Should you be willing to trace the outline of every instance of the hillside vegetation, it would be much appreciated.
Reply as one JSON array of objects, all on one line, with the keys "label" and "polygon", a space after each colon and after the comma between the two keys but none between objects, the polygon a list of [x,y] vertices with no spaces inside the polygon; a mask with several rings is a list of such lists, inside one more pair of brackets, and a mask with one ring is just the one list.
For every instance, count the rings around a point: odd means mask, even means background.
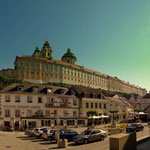
[{"label": "hillside vegetation", "polygon": [[10,78],[6,78],[8,77],[2,76],[0,74],[0,90],[1,90],[6,87],[14,83],[26,83],[24,81],[16,79]]},{"label": "hillside vegetation", "polygon": [[[6,87],[14,83],[30,83],[25,81],[12,78],[8,78],[4,76],[1,76],[0,74],[0,90],[1,90]],[[104,94],[106,96],[112,96],[116,94],[119,94],[121,96],[125,96],[129,94],[126,93],[118,92],[105,90],[101,89],[97,89],[99,92],[100,93]],[[47,85],[57,86],[61,87],[72,88],[75,86],[70,84],[60,83],[51,82],[46,84]],[[85,86],[80,85],[80,88],[84,88],[82,89],[87,88],[91,89],[93,88],[87,87],[83,87]]]}]

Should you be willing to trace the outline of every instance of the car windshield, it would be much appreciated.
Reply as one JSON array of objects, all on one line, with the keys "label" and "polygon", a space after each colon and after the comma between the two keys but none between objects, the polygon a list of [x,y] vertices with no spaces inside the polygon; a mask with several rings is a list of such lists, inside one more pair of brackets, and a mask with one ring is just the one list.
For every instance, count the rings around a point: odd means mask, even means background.
[{"label": "car windshield", "polygon": [[51,135],[52,134],[55,133],[55,130],[50,130]]},{"label": "car windshield", "polygon": [[89,135],[91,132],[91,130],[87,130],[83,132],[82,135]]},{"label": "car windshield", "polygon": [[131,126],[136,127],[138,125],[136,124],[131,124]]},{"label": "car windshield", "polygon": [[48,129],[47,128],[42,128],[39,130],[43,131]]},{"label": "car windshield", "polygon": [[65,131],[63,130],[58,131],[61,133],[65,133]]},{"label": "car windshield", "polygon": [[47,133],[48,131],[49,130],[44,130],[43,134],[44,133]]},{"label": "car windshield", "polygon": [[35,131],[38,131],[40,129],[35,129]]}]

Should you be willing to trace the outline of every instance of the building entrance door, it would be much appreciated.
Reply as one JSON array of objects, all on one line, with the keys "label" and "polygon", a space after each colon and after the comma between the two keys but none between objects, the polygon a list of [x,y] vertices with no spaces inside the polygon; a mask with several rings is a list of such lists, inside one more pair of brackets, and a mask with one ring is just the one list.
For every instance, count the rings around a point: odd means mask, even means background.
[{"label": "building entrance door", "polygon": [[36,122],[32,121],[33,122],[28,122],[28,127],[31,128],[36,128]]}]

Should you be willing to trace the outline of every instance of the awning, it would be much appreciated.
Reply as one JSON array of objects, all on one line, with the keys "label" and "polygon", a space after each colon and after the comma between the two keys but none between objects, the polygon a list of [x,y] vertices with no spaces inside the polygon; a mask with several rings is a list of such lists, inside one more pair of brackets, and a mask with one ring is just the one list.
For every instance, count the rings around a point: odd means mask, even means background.
[{"label": "awning", "polygon": [[148,113],[140,112],[139,111],[139,115],[144,115],[145,114],[146,115]]},{"label": "awning", "polygon": [[87,118],[90,119],[97,119],[104,118],[108,118],[110,117],[105,115],[101,115],[99,116],[91,116]]},{"label": "awning", "polygon": [[88,119],[99,119],[101,117],[99,116],[92,116],[88,117]]},{"label": "awning", "polygon": [[109,116],[103,115],[101,115],[100,118],[109,118]]}]

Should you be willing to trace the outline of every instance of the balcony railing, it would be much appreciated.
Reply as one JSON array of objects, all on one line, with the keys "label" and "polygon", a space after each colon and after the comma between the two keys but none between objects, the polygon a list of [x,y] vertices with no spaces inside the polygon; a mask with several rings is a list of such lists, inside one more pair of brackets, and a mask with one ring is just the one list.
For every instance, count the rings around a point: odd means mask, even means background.
[{"label": "balcony railing", "polygon": [[67,104],[62,104],[62,103],[58,105],[52,104],[47,103],[46,105],[45,103],[45,107],[50,108],[50,107],[61,108],[70,108],[72,107]]},{"label": "balcony railing", "polygon": [[68,107],[68,104],[66,103],[61,103],[60,106],[64,107]]},{"label": "balcony railing", "polygon": [[52,103],[46,103],[45,106],[47,107],[51,107],[55,105]]}]

